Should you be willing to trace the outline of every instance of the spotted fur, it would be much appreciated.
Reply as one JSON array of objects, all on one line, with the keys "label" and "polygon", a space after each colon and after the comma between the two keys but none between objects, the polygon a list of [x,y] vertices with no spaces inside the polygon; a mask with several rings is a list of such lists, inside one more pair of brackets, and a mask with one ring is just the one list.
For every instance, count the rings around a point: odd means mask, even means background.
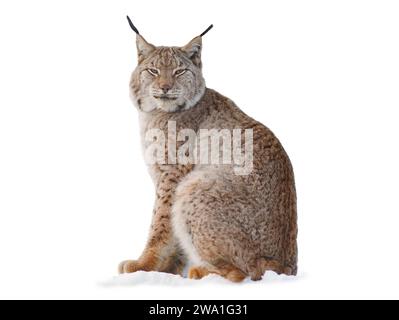
[{"label": "spotted fur", "polygon": [[[253,170],[251,174],[242,176],[234,174],[232,165],[150,165],[149,170],[156,186],[156,200],[149,239],[145,251],[137,261],[125,261],[120,266],[120,272],[134,272],[140,270],[154,270],[181,274],[187,262],[193,264],[188,276],[197,279],[212,273],[216,273],[232,281],[241,281],[248,276],[255,280],[260,280],[267,269],[294,276],[297,272],[297,226],[296,195],[293,170],[289,158],[278,140],[268,128],[244,114],[232,101],[213,90],[206,88],[201,69],[201,37],[196,37],[185,47],[157,47],[147,42],[142,36],[137,35],[137,44],[139,63],[132,75],[130,86],[132,99],[139,111],[142,136],[147,130],[155,128],[162,129],[167,136],[168,121],[177,121],[177,130],[189,128],[197,132],[201,129],[254,129],[254,149]],[[142,147],[146,148],[145,140]]]}]

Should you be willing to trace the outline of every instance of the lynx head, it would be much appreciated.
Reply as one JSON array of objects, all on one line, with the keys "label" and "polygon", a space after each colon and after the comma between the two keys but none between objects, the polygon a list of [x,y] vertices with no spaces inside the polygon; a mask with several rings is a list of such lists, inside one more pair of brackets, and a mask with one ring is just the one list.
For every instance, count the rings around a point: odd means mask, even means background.
[{"label": "lynx head", "polygon": [[211,27],[200,36],[196,37],[183,47],[175,47],[155,46],[146,41],[140,34],[128,18],[131,27],[136,33],[136,42],[138,57],[138,64],[132,75],[130,84],[131,96],[134,103],[139,109],[145,112],[150,112],[157,109],[167,112],[176,112],[189,109],[198,103],[205,91],[205,82],[202,75],[201,50],[202,48],[202,37]]}]

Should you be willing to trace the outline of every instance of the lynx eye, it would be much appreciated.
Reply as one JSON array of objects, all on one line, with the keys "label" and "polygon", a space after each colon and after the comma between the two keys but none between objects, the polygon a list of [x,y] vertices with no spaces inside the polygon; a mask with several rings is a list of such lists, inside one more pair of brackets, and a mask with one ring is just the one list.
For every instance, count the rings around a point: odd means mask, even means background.
[{"label": "lynx eye", "polygon": [[175,76],[179,76],[184,74],[187,70],[188,69],[179,69],[175,71]]},{"label": "lynx eye", "polygon": [[159,71],[158,70],[153,68],[150,68],[146,70],[150,73],[150,74],[154,76],[158,76],[159,75]]}]

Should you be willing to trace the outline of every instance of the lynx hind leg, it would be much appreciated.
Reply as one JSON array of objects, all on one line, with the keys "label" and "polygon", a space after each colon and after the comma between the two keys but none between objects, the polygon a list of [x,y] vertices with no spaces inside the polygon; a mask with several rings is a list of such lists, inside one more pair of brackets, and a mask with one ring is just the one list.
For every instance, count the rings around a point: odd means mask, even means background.
[{"label": "lynx hind leg", "polygon": [[231,198],[231,190],[225,190],[223,185],[209,177],[196,173],[188,176],[179,186],[176,193],[174,206],[172,212],[172,219],[175,235],[179,240],[181,246],[189,257],[191,261],[196,266],[189,271],[189,277],[196,279],[202,278],[211,273],[218,274],[232,281],[237,282],[243,281],[249,274],[250,268],[250,262],[259,257],[259,244],[253,241],[244,229],[252,226],[243,226],[244,222],[236,218],[240,216],[238,210],[237,203],[241,204],[250,199],[241,199],[237,202],[226,200]]}]

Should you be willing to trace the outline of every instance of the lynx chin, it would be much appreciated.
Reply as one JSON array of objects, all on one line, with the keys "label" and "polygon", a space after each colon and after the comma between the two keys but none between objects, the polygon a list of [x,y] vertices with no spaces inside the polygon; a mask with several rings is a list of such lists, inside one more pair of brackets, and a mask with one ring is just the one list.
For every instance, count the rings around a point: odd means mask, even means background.
[{"label": "lynx chin", "polygon": [[[248,116],[236,106],[234,102],[215,91],[206,87],[202,72],[202,37],[206,32],[181,47],[156,46],[146,41],[129,19],[130,26],[136,33],[138,64],[131,77],[130,86],[131,98],[138,110],[143,149],[150,174],[154,182],[156,198],[148,242],[141,256],[136,260],[123,261],[119,266],[119,273],[132,273],[138,271],[157,271],[183,275],[184,267],[189,266],[188,278],[199,279],[213,273],[238,283],[249,277],[253,280],[260,280],[268,269],[279,274],[297,275],[297,217],[295,184],[292,166],[288,156],[277,138],[267,127]],[[156,161],[148,161],[148,154],[156,155]]]}]

